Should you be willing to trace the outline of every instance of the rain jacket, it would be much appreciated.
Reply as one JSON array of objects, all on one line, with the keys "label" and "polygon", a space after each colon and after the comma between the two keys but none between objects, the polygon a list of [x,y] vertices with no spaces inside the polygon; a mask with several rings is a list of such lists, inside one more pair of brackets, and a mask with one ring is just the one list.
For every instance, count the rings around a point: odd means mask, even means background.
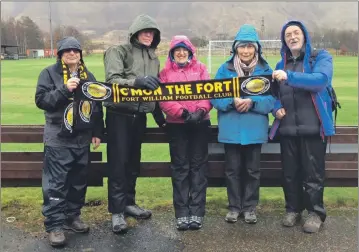
[{"label": "rain jacket", "polygon": [[[268,114],[272,111],[275,99],[272,95],[266,95],[264,96],[241,96],[241,98],[248,98],[252,99],[254,105],[252,107],[247,113],[239,113],[235,108],[233,98],[212,99],[211,102],[214,107],[218,110],[218,129],[219,127],[218,141],[224,143],[239,144],[243,145],[265,143],[268,141]],[[236,77],[238,75],[234,68],[233,61],[236,51],[234,47],[235,44],[238,40],[243,41],[256,42],[258,45],[258,49],[259,57],[258,62],[251,76],[262,75],[272,75],[272,70],[261,54],[262,50],[257,33],[252,25],[243,25],[240,29],[236,36],[232,46],[233,54],[229,60],[220,66],[215,77],[217,79],[222,79]]]},{"label": "rain jacket", "polygon": [[[160,76],[161,82],[167,83],[174,82],[180,82],[202,80],[206,80],[210,79],[209,74],[205,65],[197,60],[195,53],[196,51],[193,45],[186,36],[175,36],[172,40],[170,44],[170,50],[164,69],[160,72]],[[181,118],[181,115],[184,109],[188,110],[188,112],[194,112],[199,109],[203,109],[206,113],[204,119],[209,121],[209,112],[212,107],[209,100],[195,100],[191,101],[172,101],[160,102],[160,106],[162,110],[166,115],[166,121],[170,123],[184,123],[184,119]],[[193,55],[191,60],[183,67],[179,67],[175,62],[170,59],[171,52],[179,43],[183,43],[189,48]]]},{"label": "rain jacket", "polygon": [[[296,25],[302,28],[305,39],[305,48],[303,48],[305,52],[303,63],[303,72],[293,72],[288,70],[286,71],[288,78],[285,84],[292,87],[306,90],[311,92],[311,97],[318,117],[320,122],[320,134],[324,140],[324,136],[330,136],[335,134],[335,132],[332,115],[331,99],[326,88],[331,87],[333,72],[332,56],[327,51],[323,50],[318,51],[318,54],[312,67],[310,64],[310,59],[312,51],[310,37],[306,28],[300,21],[290,21],[283,26],[281,33],[282,46],[281,51],[281,60],[277,63],[276,70],[285,70],[287,55],[290,51],[285,42],[284,33],[286,28],[291,25]],[[273,139],[280,124],[280,120],[276,119],[271,127],[270,138]],[[275,117],[277,110],[283,107],[280,98],[275,103],[273,114]]]},{"label": "rain jacket", "polygon": [[[82,148],[88,146],[91,142],[92,136],[101,138],[103,133],[103,111],[101,102],[97,102],[93,111],[93,116],[95,121],[93,130],[80,131],[75,137],[66,137],[66,138],[58,136],[61,131],[63,116],[69,100],[74,94],[65,87],[61,62],[59,59],[57,63],[45,68],[39,75],[35,97],[35,102],[38,108],[44,110],[45,117],[44,138],[44,143],[46,146],[55,147]],[[88,81],[96,81],[96,80],[92,73],[88,72]]]},{"label": "rain jacket", "polygon": [[[107,49],[104,55],[105,74],[106,82],[115,83],[126,85],[133,86],[136,77],[141,77],[149,75],[157,77],[160,69],[160,63],[155,51],[155,50],[160,42],[160,31],[158,26],[154,19],[146,15],[139,15],[134,21],[129,30],[129,42],[125,44],[112,46]],[[155,102],[127,102],[119,103],[107,102],[103,105],[107,107],[129,110],[131,112],[145,112],[143,113],[153,112],[155,108]],[[138,32],[145,29],[152,29],[156,30],[152,44],[148,47],[140,44],[137,39]]]}]

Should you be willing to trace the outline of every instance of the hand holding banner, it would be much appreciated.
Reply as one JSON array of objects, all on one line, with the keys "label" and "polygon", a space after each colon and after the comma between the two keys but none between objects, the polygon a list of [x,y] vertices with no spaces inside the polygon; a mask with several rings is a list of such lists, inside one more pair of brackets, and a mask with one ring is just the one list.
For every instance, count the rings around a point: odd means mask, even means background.
[{"label": "hand holding banner", "polygon": [[165,83],[155,90],[140,89],[135,87],[126,86],[114,83],[98,82],[91,82],[81,81],[79,87],[76,91],[74,99],[85,100],[120,102],[129,102],[133,101],[138,102],[165,101],[176,101],[195,100],[214,99],[255,95],[264,95],[273,94],[273,84],[271,75],[260,75],[262,76],[240,77],[236,77],[228,79],[215,79],[203,81],[180,82],[172,83]]}]

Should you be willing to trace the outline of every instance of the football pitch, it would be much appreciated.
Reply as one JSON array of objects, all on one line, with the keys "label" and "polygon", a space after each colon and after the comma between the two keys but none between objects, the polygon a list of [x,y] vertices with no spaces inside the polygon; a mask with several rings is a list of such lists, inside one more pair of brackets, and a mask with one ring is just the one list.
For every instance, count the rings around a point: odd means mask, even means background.
[{"label": "football pitch", "polygon": [[[21,60],[9,60],[1,62],[1,125],[44,124],[44,113],[36,107],[34,99],[37,79],[41,70],[54,63],[56,59],[25,59]],[[338,114],[337,125],[358,125],[358,61],[356,57],[333,56],[334,70],[333,84],[342,107]],[[27,213],[23,217],[25,222],[28,215],[36,219],[32,223],[42,218],[40,210],[42,202],[41,188],[23,188],[19,189],[5,188],[2,192],[2,205],[5,212],[17,214]],[[138,194],[137,199],[139,204],[150,208],[167,207],[172,207],[172,190],[170,178],[139,178],[137,190]],[[334,207],[343,206],[357,207],[357,188],[326,188],[325,195],[325,202]],[[142,161],[169,161],[169,155],[168,144],[143,144]],[[209,211],[225,213],[227,198],[225,188],[209,188],[207,194],[208,206]],[[283,194],[281,188],[261,188],[261,206],[269,206],[282,209],[284,205]],[[86,65],[99,81],[104,81],[103,55],[98,54],[83,58]],[[107,186],[99,188],[89,188],[86,200],[100,200],[105,203],[98,208],[102,215],[106,212]],[[2,151],[43,151],[43,144],[1,144]],[[219,56],[212,58],[212,72],[210,76],[214,77],[215,73],[219,67],[227,58]],[[272,68],[274,68],[280,56],[271,56],[266,59]],[[211,120],[213,126],[217,124],[217,113],[214,108],[211,112]],[[148,115],[148,127],[157,127],[151,115]],[[103,159],[106,160],[106,147],[103,143],[98,151],[103,152]],[[96,214],[91,209],[84,210],[90,217],[96,219]],[[201,62],[207,64],[207,57],[200,57]],[[166,57],[160,57],[162,67]]]}]

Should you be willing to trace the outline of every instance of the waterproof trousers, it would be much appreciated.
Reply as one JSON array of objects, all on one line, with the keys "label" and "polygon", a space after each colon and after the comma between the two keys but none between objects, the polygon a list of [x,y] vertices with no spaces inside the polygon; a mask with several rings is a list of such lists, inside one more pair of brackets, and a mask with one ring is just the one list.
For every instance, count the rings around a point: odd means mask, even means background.
[{"label": "waterproof trousers", "polygon": [[295,212],[300,213],[305,209],[309,212],[314,212],[324,221],[326,217],[326,212],[323,204],[323,200],[325,173],[326,138],[324,141],[320,136],[280,136],[281,157],[283,176],[283,187],[285,198],[285,207],[287,212]]},{"label": "waterproof trousers", "polygon": [[261,144],[239,145],[241,144],[224,144],[225,154],[225,173],[229,205],[228,210],[241,213],[243,212],[255,210],[259,200],[260,178],[260,166]]},{"label": "waterproof trousers", "polygon": [[130,113],[114,111],[108,108],[107,107],[106,114],[107,146],[108,178],[108,209],[110,213],[115,214],[123,213],[126,206],[135,204],[136,185],[136,181],[140,171],[141,151],[141,147],[146,127],[146,122],[147,118],[145,113]]},{"label": "waterproof trousers", "polygon": [[171,160],[172,181],[173,191],[173,201],[175,212],[175,217],[178,218],[192,215],[202,217],[205,215],[206,194],[207,186],[208,160],[208,143],[210,121],[205,121],[198,124],[182,124],[168,123],[166,127],[169,139],[170,154]]},{"label": "waterproof trousers", "polygon": [[67,217],[70,219],[80,215],[81,213],[81,209],[85,202],[85,198],[87,187],[87,170],[89,162],[89,147],[81,148],[77,148],[55,147],[45,146],[44,151],[44,165],[42,174],[43,207],[42,212],[45,217],[44,225],[47,233],[62,227]]}]

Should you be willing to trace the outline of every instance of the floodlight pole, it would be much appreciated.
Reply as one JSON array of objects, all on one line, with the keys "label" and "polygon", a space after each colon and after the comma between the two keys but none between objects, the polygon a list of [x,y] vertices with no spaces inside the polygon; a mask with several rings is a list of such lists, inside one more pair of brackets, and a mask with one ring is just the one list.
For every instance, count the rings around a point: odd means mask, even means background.
[{"label": "floodlight pole", "polygon": [[49,15],[50,31],[50,35],[51,51],[51,57],[52,59],[54,55],[53,48],[53,38],[52,27],[51,12],[51,0],[49,0]]},{"label": "floodlight pole", "polygon": [[208,45],[209,47],[208,53],[207,64],[209,74],[211,74],[212,69],[211,64],[211,46],[212,44],[210,40]]}]

